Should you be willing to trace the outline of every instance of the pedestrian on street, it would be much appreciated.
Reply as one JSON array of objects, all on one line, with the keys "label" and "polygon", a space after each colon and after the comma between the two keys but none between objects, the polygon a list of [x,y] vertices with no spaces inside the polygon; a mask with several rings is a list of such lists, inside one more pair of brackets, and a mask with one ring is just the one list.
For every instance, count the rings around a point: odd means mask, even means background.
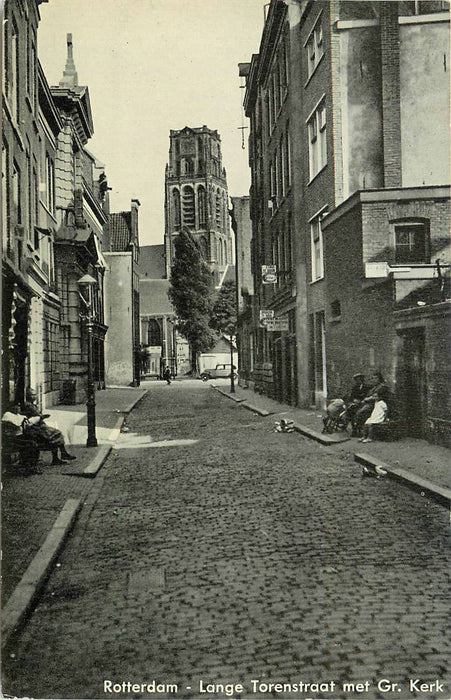
[{"label": "pedestrian on street", "polygon": [[165,371],[164,369],[163,377],[166,381],[169,386],[171,383],[171,372],[169,367],[166,367]]}]

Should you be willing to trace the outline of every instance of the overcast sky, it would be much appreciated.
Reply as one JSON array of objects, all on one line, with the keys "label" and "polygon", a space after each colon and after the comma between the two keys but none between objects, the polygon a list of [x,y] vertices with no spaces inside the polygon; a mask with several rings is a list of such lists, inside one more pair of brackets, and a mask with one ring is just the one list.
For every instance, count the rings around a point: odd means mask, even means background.
[{"label": "overcast sky", "polygon": [[227,171],[229,196],[248,195],[250,180],[248,162],[247,137],[249,132],[245,130],[246,150],[241,148],[242,101],[243,97],[237,64],[248,60],[258,50],[263,27],[264,0],[53,0],[40,6],[41,19],[38,36],[38,54],[50,85],[58,84],[66,64],[66,33],[72,32],[78,83],[89,87],[95,134],[86,147],[105,165],[111,192],[111,211],[128,210],[131,198],[140,199],[140,244],[146,245],[164,242],[164,172],[169,150],[169,130],[206,125],[219,131],[222,139],[223,163]]}]

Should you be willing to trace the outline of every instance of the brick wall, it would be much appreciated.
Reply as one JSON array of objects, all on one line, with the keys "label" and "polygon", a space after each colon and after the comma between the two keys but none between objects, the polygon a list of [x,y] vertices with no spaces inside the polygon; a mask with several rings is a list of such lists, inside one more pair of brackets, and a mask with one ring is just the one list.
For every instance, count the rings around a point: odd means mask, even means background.
[{"label": "brick wall", "polygon": [[384,159],[384,187],[396,187],[401,185],[401,135],[400,112],[400,85],[399,66],[400,62],[399,45],[398,2],[380,2],[380,31],[381,53],[382,104],[383,155]]},{"label": "brick wall", "polygon": [[[360,207],[356,207],[326,229],[325,238],[325,269],[327,284],[326,323],[328,385],[330,398],[346,392],[351,385],[352,375],[358,371],[364,372],[368,377],[372,369],[380,370],[389,382],[393,383],[392,359],[394,342],[396,337],[391,316],[393,290],[390,282],[383,279],[366,284],[362,259],[362,227]],[[333,319],[331,305],[335,301],[340,301],[341,315],[339,319]]]}]

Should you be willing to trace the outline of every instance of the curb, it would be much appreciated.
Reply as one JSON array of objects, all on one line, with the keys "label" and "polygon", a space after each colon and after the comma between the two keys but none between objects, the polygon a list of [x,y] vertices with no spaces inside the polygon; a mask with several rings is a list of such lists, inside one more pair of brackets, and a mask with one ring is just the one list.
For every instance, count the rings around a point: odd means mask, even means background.
[{"label": "curb", "polygon": [[330,446],[348,441],[351,438],[347,435],[346,437],[333,437],[323,433],[320,433],[314,430],[300,424],[295,423],[294,426],[295,431],[324,445]]},{"label": "curb", "polygon": [[148,389],[142,391],[144,392],[138,397],[122,411],[121,412],[125,415],[131,412],[144,397],[148,393]]},{"label": "curb", "polygon": [[240,405],[251,411],[256,413],[261,416],[265,417],[271,415],[273,412],[268,411],[264,409],[262,409],[251,404],[246,401],[243,401]]},{"label": "curb", "polygon": [[51,530],[11,595],[2,611],[2,622],[1,626],[2,636],[1,645],[3,649],[12,634],[16,632],[27,616],[52,569],[55,561],[64,544],[65,539],[69,533],[82,506],[81,499],[67,499]]},{"label": "curb", "polygon": [[213,385],[211,385],[211,388],[215,390],[219,393],[228,398],[232,400],[236,403],[242,403],[246,400],[244,398],[240,398],[232,395],[233,394],[228,393]]},{"label": "curb", "polygon": [[448,508],[451,506],[451,489],[439,486],[430,481],[398,467],[394,467],[386,463],[382,462],[376,458],[366,453],[356,453],[354,456],[354,461],[374,471],[376,467],[380,467],[386,471],[389,477],[402,483],[412,489]]},{"label": "curb", "polygon": [[107,445],[102,447],[92,461],[88,465],[84,470],[81,476],[89,478],[94,478],[97,474],[105,462],[109,455],[112,449],[112,445]]}]

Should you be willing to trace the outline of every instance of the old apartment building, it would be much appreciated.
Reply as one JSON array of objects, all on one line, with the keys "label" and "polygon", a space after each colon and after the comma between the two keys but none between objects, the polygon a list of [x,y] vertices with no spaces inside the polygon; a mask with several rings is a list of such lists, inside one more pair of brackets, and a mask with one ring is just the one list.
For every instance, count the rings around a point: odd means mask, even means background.
[{"label": "old apartment building", "polygon": [[[251,345],[254,349],[253,381],[258,389],[290,403],[319,406],[348,387],[354,371],[382,370],[410,423],[429,427],[430,434],[447,433],[451,409],[439,387],[449,384],[445,360],[449,335],[449,305],[446,282],[449,266],[449,2],[289,2],[271,0],[259,49],[249,63],[240,64],[240,75],[245,79],[245,111],[250,120],[249,156],[251,171],[252,264],[255,286]],[[414,366],[419,368],[412,410],[412,390],[407,390]]]}]

